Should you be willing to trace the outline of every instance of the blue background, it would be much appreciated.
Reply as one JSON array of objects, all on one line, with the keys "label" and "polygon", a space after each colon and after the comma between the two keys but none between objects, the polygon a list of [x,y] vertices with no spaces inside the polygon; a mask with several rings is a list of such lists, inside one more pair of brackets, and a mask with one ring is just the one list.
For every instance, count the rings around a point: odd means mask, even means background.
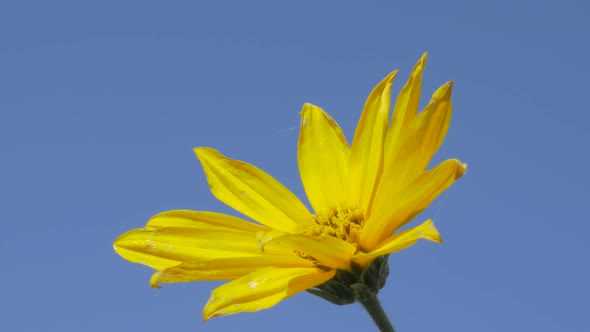
[{"label": "blue background", "polygon": [[169,209],[209,210],[234,213],[212,197],[192,147],[211,146],[231,157],[254,163],[277,178],[303,198],[295,156],[300,107],[310,101],[331,113],[351,139],[367,94],[389,71],[399,68],[395,96],[423,51],[430,51],[423,86],[423,106],[437,86],[455,79],[454,114],[449,134],[435,161],[457,157],[470,164],[468,173],[412,224],[433,217],[446,242],[442,245],[424,242],[391,256],[391,276],[380,296],[398,331],[586,331],[590,292],[588,196],[589,86],[588,5],[582,1],[448,1],[223,1],[204,3],[193,1],[0,1],[0,254],[1,267],[0,331],[264,331],[369,330],[371,322],[359,305],[337,307],[305,293],[286,300],[270,310],[201,322],[201,310],[217,281],[167,285],[160,291],[148,287],[151,269],[123,261],[112,249],[112,241],[121,233],[144,225],[151,215]]}]

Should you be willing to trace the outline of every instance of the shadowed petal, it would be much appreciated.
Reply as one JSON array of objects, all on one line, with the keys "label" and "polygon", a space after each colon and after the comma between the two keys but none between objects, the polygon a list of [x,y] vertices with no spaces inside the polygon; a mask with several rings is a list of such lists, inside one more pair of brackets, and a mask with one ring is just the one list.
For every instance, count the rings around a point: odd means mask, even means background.
[{"label": "shadowed petal", "polygon": [[428,206],[436,197],[450,186],[466,172],[466,165],[456,159],[452,159],[444,162],[418,177],[402,190],[392,195],[389,199],[385,200],[389,204],[384,204],[376,205],[372,215],[367,221],[361,233],[360,245],[366,251],[373,251],[379,243],[413,218]]},{"label": "shadowed petal", "polygon": [[269,308],[281,301],[304,290],[314,287],[327,281],[335,275],[335,271],[327,271],[317,268],[285,268],[267,267],[251,273],[241,278],[223,285],[214,290],[203,312],[204,321],[214,317],[229,315],[242,312],[253,312]]},{"label": "shadowed petal", "polygon": [[202,261],[191,261],[154,273],[150,282],[153,287],[158,287],[158,282],[166,283],[195,281],[204,280],[232,280],[237,279],[262,268],[271,267],[293,268],[300,267],[314,268],[316,266],[310,261],[301,257],[294,255],[288,256],[256,256],[252,257],[224,258],[211,259]]},{"label": "shadowed petal", "polygon": [[368,253],[363,253],[356,255],[352,258],[352,261],[362,266],[366,266],[373,261],[377,257],[389,254],[406,248],[412,245],[418,240],[423,239],[440,243],[443,241],[430,218],[422,224],[416,227],[393,235],[389,237],[381,243],[379,244],[377,249]]},{"label": "shadowed petal", "polygon": [[393,81],[398,71],[395,71],[390,74],[380,83],[376,86],[369,96],[367,100],[353,140],[350,158],[349,173],[349,202],[358,206],[364,211],[368,211],[374,192],[374,188],[379,177],[382,167],[383,151],[383,147],[388,125],[391,99],[390,93]]},{"label": "shadowed petal", "polygon": [[276,237],[264,244],[264,251],[268,250],[290,249],[318,262],[319,266],[320,265],[336,269],[350,270],[349,260],[356,251],[356,247],[345,241],[332,236],[323,236],[309,237],[302,235],[296,235],[286,234],[281,236]]},{"label": "shadowed petal", "polygon": [[301,122],[298,146],[298,159],[301,178],[308,198],[317,215],[345,202],[347,197],[347,178],[350,149],[338,124],[326,113],[319,107],[309,104],[305,104],[301,113]]},{"label": "shadowed petal", "polygon": [[215,150],[208,148],[196,148],[195,152],[202,164],[212,193],[221,201],[247,216],[267,226],[288,232],[295,232],[298,223],[308,222],[311,214],[299,199],[279,182],[266,173],[252,165],[239,161],[227,158]]}]

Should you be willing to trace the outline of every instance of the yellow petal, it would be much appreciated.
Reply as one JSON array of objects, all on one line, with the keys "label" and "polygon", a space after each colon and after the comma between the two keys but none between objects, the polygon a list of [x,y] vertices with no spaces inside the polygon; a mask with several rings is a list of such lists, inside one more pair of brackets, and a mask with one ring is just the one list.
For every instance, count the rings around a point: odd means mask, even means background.
[{"label": "yellow petal", "polygon": [[375,205],[384,204],[383,198],[387,199],[391,196],[392,192],[399,191],[419,175],[423,173],[435,152],[437,151],[443,141],[450,123],[452,107],[451,100],[452,82],[448,82],[436,91],[427,107],[416,117],[412,121],[400,146],[401,147],[394,159],[390,159],[390,164],[387,165],[382,174],[380,185],[375,198]]},{"label": "yellow petal", "polygon": [[247,216],[267,226],[288,232],[295,232],[298,223],[309,222],[310,213],[301,201],[292,193],[280,183],[266,173],[252,165],[239,161],[227,158],[215,150],[208,148],[196,148],[195,152],[202,164],[212,192],[219,200]]},{"label": "yellow petal", "polygon": [[231,216],[219,213],[204,211],[180,210],[172,210],[160,213],[151,218],[145,227],[154,228],[162,228],[166,227],[183,228],[199,227],[197,228],[217,227],[228,228],[232,230],[239,230],[249,232],[269,231],[267,227],[259,225]]},{"label": "yellow petal", "polygon": [[278,237],[290,234],[283,231],[277,230],[270,230],[266,232],[262,231],[257,233],[256,236],[258,243],[259,247],[264,251],[264,246],[269,242]]},{"label": "yellow petal", "polygon": [[423,210],[441,193],[445,190],[464,174],[467,166],[456,159],[451,159],[440,164],[436,167],[424,173],[418,177],[402,190],[394,194],[385,200],[389,204],[375,204],[373,213],[366,223],[361,233],[360,245],[366,252],[374,250],[379,243],[413,218]]},{"label": "yellow petal", "polygon": [[395,104],[392,121],[391,125],[387,133],[385,144],[385,168],[392,162],[389,159],[395,156],[400,148],[399,145],[406,133],[411,122],[417,114],[420,96],[422,80],[422,73],[425,67],[428,53],[424,53],[413,69],[406,84],[400,92]]},{"label": "yellow petal", "polygon": [[309,237],[302,235],[295,235],[288,234],[276,237],[269,241],[264,246],[265,251],[270,249],[277,251],[281,249],[290,249],[297,252],[306,257],[315,261],[320,265],[335,269],[350,270],[349,260],[356,251],[356,247],[345,241],[332,236],[325,236]]},{"label": "yellow petal", "polygon": [[418,240],[423,239],[435,242],[441,243],[442,239],[439,234],[432,221],[429,219],[422,224],[414,228],[395,234],[391,236],[381,243],[379,244],[377,249],[371,252],[358,254],[352,257],[352,261],[362,266],[366,266],[378,257],[402,250],[412,245]]},{"label": "yellow petal", "polygon": [[410,144],[408,151],[414,151],[413,156],[414,160],[412,164],[414,165],[413,169],[419,169],[416,175],[421,174],[427,167],[432,157],[441,145],[446,135],[450,122],[452,111],[451,97],[453,81],[446,83],[442,86],[434,93],[430,102],[425,109],[413,120],[408,133],[407,144]]},{"label": "yellow petal", "polygon": [[391,96],[390,96],[392,84],[397,72],[395,71],[390,74],[380,83],[376,86],[369,96],[367,100],[353,140],[350,158],[349,179],[349,201],[357,205],[364,211],[368,211],[371,201],[373,197],[374,189],[382,168],[383,146],[388,125],[390,108]]},{"label": "yellow petal", "polygon": [[287,268],[302,267],[314,268],[316,266],[312,262],[295,255],[290,256],[264,256],[210,259],[203,261],[196,261],[186,262],[176,266],[154,273],[150,282],[153,287],[159,287],[158,282],[168,283],[179,282],[185,282],[203,280],[232,280],[237,279],[262,268],[271,267],[283,267]]},{"label": "yellow petal", "polygon": [[320,214],[345,202],[347,197],[347,183],[348,163],[350,148],[338,124],[326,113],[319,107],[309,104],[305,104],[301,113],[301,122],[298,146],[298,159],[301,178],[308,198],[316,214]]},{"label": "yellow petal", "polygon": [[205,320],[215,317],[229,315],[242,312],[254,312],[272,307],[280,301],[305,290],[326,282],[335,275],[335,271],[327,271],[316,268],[284,268],[268,267],[251,273],[241,278],[223,285],[214,290],[204,309],[203,314]]},{"label": "yellow petal", "polygon": [[204,260],[215,258],[242,257],[262,255],[255,233],[270,230],[265,227],[252,224],[240,219],[224,215],[207,212],[187,211],[170,211],[156,216],[148,222],[146,228],[132,230],[122,235],[114,241],[114,247],[116,252],[129,261],[146,265],[158,270],[178,265],[182,262]]}]

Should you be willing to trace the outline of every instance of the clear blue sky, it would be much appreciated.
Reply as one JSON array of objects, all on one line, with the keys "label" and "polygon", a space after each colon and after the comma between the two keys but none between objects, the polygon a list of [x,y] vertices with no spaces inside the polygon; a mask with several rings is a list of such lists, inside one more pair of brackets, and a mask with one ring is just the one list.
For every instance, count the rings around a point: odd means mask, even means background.
[{"label": "clear blue sky", "polygon": [[436,160],[457,157],[469,164],[469,172],[412,224],[433,217],[446,242],[442,245],[424,242],[390,257],[391,276],[380,298],[399,331],[587,331],[590,270],[588,233],[590,113],[588,107],[590,64],[588,5],[585,1],[365,1],[240,1],[199,4],[195,1],[0,1],[0,162],[1,262],[0,331],[263,331],[368,330],[371,322],[359,305],[337,307],[305,293],[285,301],[270,310],[201,322],[201,310],[216,282],[165,285],[161,291],[149,288],[150,269],[124,261],[112,249],[112,241],[121,233],[141,226],[155,213],[171,209],[209,210],[234,213],[210,195],[204,174],[191,148],[210,145],[231,157],[259,165],[303,198],[296,162],[298,113],[304,102],[313,102],[331,113],[351,138],[367,94],[387,73],[397,68],[401,70],[393,90],[397,93],[421,53],[430,51],[424,78],[423,101],[443,82],[455,79],[454,112],[449,134]]}]

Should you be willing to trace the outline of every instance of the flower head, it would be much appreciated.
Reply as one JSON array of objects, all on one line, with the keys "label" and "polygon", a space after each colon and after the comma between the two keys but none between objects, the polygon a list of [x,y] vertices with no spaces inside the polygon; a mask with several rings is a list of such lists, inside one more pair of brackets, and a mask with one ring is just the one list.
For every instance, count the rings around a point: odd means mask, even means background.
[{"label": "flower head", "polygon": [[[302,291],[320,287],[313,293],[338,302],[344,297],[332,283],[343,284],[345,293],[376,264],[382,276],[384,256],[412,245],[418,240],[443,241],[430,219],[420,225],[403,231],[397,231],[422,211],[441,193],[465,173],[467,166],[456,159],[447,160],[428,170],[427,166],[444,139],[451,117],[451,98],[452,82],[445,83],[435,93],[426,108],[418,113],[422,74],[426,60],[426,53],[417,63],[395,102],[393,118],[389,120],[391,87],[397,71],[390,74],[377,85],[368,97],[351,146],[347,142],[338,124],[319,107],[309,104],[303,106],[298,147],[299,170],[306,194],[313,209],[313,213],[291,192],[271,176],[252,165],[227,158],[212,148],[196,148],[195,152],[205,171],[211,191],[220,200],[257,223],[218,213],[181,210],[163,212],[153,217],[144,228],[132,230],[120,236],[114,243],[115,251],[129,261],[147,265],[157,270],[151,278],[151,284],[205,280],[232,280],[213,291],[204,309],[204,319],[242,312],[250,312],[269,308],[284,299]],[[346,275],[351,275],[352,281],[346,281]],[[379,279],[378,288],[385,282]]]}]

